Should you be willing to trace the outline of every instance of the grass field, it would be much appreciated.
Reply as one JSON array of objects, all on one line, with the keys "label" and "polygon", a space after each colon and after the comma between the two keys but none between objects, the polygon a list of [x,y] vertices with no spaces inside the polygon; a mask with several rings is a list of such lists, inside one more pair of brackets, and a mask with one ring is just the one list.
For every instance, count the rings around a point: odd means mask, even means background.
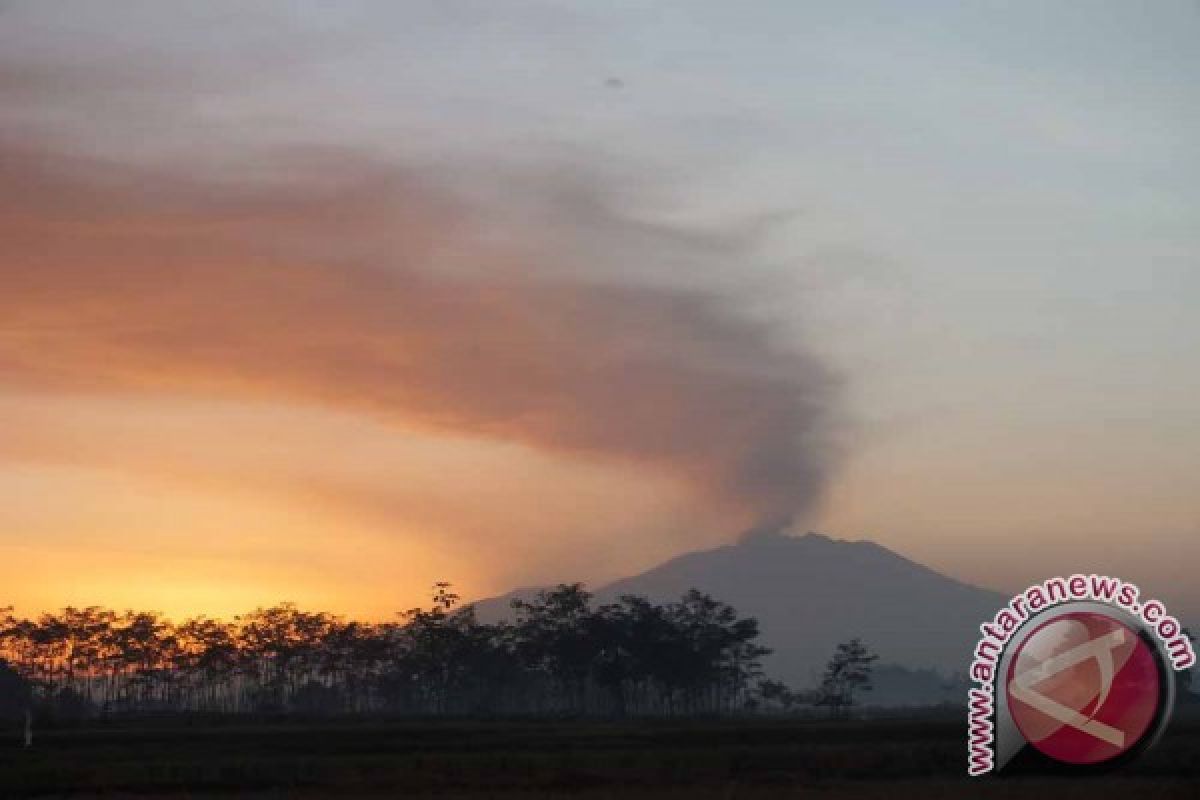
[{"label": "grass field", "polygon": [[32,751],[21,750],[15,730],[0,751],[0,796],[140,797],[385,798],[420,795],[453,798],[511,797],[529,800],[566,795],[627,800],[652,797],[707,798],[1015,798],[1200,797],[1200,722],[1176,720],[1163,741],[1140,761],[1116,774],[1086,779],[1032,778],[969,780],[964,775],[965,731],[958,721],[801,722],[772,720],[599,722],[502,721],[490,722],[415,721],[261,722],[210,720],[125,722],[41,733]]}]

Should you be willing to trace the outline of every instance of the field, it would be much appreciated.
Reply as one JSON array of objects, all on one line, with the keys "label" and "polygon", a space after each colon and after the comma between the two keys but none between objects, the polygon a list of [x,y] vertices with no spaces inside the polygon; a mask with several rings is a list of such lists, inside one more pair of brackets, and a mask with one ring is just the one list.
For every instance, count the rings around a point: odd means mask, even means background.
[{"label": "field", "polygon": [[188,721],[141,720],[41,732],[32,751],[20,749],[17,731],[8,729],[0,753],[0,797],[235,797],[277,798],[438,796],[445,799],[494,797],[534,800],[564,795],[629,800],[654,797],[727,798],[1013,798],[1200,797],[1200,720],[1176,721],[1158,746],[1133,766],[1102,778],[1060,779],[1046,777],[969,780],[964,775],[964,727],[956,720],[889,720],[841,723],[782,720],[636,721],[606,723],[566,721],[258,721],[209,719]]}]

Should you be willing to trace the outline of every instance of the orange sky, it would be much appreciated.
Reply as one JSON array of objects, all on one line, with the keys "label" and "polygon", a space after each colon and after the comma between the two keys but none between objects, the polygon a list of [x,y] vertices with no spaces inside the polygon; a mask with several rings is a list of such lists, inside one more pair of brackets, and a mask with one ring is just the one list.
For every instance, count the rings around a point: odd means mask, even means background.
[{"label": "orange sky", "polygon": [[[0,204],[0,260],[4,265],[0,369],[9,434],[2,443],[10,547],[5,582],[21,605],[96,602],[148,605],[180,613],[289,599],[377,616],[418,602],[433,580],[450,579],[471,595],[560,574],[611,577],[752,524],[814,510],[834,449],[832,372],[799,348],[776,346],[768,326],[731,313],[706,291],[573,276],[566,266],[596,267],[591,258],[514,224],[505,243],[487,242],[476,212],[406,172],[349,151],[272,151],[243,166],[197,178],[25,146],[0,151],[10,192]],[[647,258],[717,244],[726,256],[739,246],[662,227],[635,254]],[[615,217],[604,224],[646,232]]]},{"label": "orange sky", "polygon": [[[689,498],[683,486],[652,471],[627,467],[619,471],[549,456],[527,447],[444,435],[432,436],[352,415],[275,403],[235,403],[183,396],[6,394],[0,407],[18,434],[5,443],[4,527],[24,535],[7,540],[0,570],[9,595],[27,609],[99,602],[160,609],[172,614],[231,613],[283,599],[379,618],[422,601],[428,584],[442,575],[475,594],[545,579],[548,570],[616,576],[635,559],[653,560],[692,540],[691,524],[706,525],[680,511]],[[649,540],[640,534],[649,520],[662,535]]]},{"label": "orange sky", "polygon": [[1164,9],[1080,17],[1063,6],[1024,16],[964,5],[885,19],[796,3],[748,16],[699,2],[685,8],[591,10],[533,4],[312,6],[195,4],[185,12],[150,3],[117,11],[82,2],[59,14],[38,3],[0,5],[0,602],[29,613],[71,602],[226,615],[283,599],[377,619],[422,601],[433,580],[452,580],[467,597],[560,580],[604,582],[765,522],[876,541],[965,580],[1012,591],[1054,573],[1095,570],[1120,575],[1182,607],[1200,612],[1193,565],[1200,559],[1200,283],[1197,18]]}]

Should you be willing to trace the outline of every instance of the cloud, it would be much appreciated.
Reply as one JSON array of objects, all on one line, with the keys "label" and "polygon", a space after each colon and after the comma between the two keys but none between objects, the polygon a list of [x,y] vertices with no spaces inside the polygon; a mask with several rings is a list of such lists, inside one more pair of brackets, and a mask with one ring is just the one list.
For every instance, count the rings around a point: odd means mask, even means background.
[{"label": "cloud", "polygon": [[[7,189],[0,203],[0,320],[0,368],[7,382],[63,388],[190,389],[230,396],[281,397],[363,412],[405,425],[519,442],[550,450],[655,464],[757,514],[805,511],[818,495],[829,463],[831,410],[837,384],[816,357],[775,344],[769,327],[732,314],[719,296],[705,291],[611,279],[586,251],[548,253],[544,242],[498,244],[475,232],[488,229],[483,212],[433,188],[428,179],[351,151],[297,151],[256,159],[248,172],[183,176],[10,146],[0,151],[0,170]],[[625,232],[612,216],[595,221],[609,235],[638,241],[630,256],[653,262],[675,244],[667,227],[646,235],[647,222],[630,222]],[[571,270],[527,261],[532,258],[570,261]]]},{"label": "cloud", "polygon": [[[82,153],[77,129],[42,138],[20,124],[0,147],[0,379],[11,386],[59,391],[203,392],[225,399],[250,398],[314,404],[372,416],[398,426],[519,443],[550,452],[654,467],[685,480],[709,498],[758,518],[805,513],[817,501],[833,460],[837,381],[820,359],[794,342],[784,345],[769,324],[739,313],[729,297],[702,278],[750,264],[758,227],[712,232],[659,223],[615,210],[631,200],[626,180],[620,191],[591,171],[568,163],[504,172],[477,164],[403,166],[356,148],[290,147],[200,150],[186,163],[152,167]],[[42,65],[23,70],[0,63],[0,94],[42,113],[39,98],[75,103],[92,79],[103,92],[122,80]]]}]

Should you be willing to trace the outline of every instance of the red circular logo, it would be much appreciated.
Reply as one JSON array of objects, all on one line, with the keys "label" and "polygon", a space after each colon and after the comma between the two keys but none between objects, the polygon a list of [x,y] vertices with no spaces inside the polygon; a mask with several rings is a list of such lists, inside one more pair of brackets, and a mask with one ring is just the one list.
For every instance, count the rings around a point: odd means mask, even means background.
[{"label": "red circular logo", "polygon": [[1162,693],[1159,667],[1153,650],[1128,625],[1102,613],[1080,611],[1062,614],[1040,625],[1023,641],[1008,668],[1006,690],[1011,717],[1025,739],[1044,755],[1061,762],[1084,765],[1108,761],[1136,747],[1159,716]]}]

